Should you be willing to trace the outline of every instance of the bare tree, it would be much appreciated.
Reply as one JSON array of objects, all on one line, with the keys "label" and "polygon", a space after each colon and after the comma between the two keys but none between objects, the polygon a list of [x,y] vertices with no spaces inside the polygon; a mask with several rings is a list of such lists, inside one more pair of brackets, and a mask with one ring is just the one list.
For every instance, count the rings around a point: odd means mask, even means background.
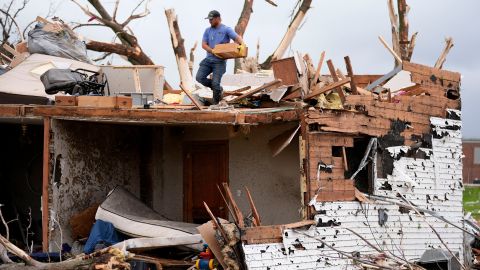
[{"label": "bare tree", "polygon": [[[144,52],[132,30],[127,26],[134,20],[142,18],[150,14],[150,11],[148,7],[150,0],[140,0],[136,6],[132,11],[129,17],[122,21],[118,21],[117,15],[120,4],[120,0],[116,0],[114,8],[112,11],[108,11],[103,5],[100,0],[87,0],[90,5],[84,5],[79,2],[79,0],[70,0],[73,2],[93,21],[97,21],[95,23],[77,24],[74,28],[90,26],[98,26],[110,28],[121,43],[110,42],[106,42],[90,40],[86,43],[87,49],[99,52],[119,54],[126,57],[128,61],[135,65],[152,65],[155,63]],[[143,11],[138,12],[136,11],[143,6]],[[90,10],[90,6],[94,8],[95,11]]]},{"label": "bare tree", "polygon": [[30,0],[24,0],[20,1],[10,0],[10,2],[0,6],[0,29],[1,33],[0,48],[0,53],[11,58],[13,55],[3,48],[3,45],[6,44],[10,46],[20,41],[24,41],[24,37],[20,28],[17,22],[17,18],[18,18],[22,10],[24,10]]}]

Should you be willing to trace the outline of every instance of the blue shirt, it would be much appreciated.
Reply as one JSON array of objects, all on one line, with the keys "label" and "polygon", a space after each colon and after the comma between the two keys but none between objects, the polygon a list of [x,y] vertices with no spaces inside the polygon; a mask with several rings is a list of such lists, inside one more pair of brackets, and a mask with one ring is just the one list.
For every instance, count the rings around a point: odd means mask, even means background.
[{"label": "blue shirt", "polygon": [[[215,45],[220,44],[229,43],[231,38],[231,40],[235,40],[238,36],[238,34],[231,28],[222,24],[221,24],[215,28],[211,27],[207,28],[204,33],[202,41],[207,43],[209,47],[213,49]],[[220,59],[218,58],[212,54],[207,52],[207,58],[211,58]]]}]

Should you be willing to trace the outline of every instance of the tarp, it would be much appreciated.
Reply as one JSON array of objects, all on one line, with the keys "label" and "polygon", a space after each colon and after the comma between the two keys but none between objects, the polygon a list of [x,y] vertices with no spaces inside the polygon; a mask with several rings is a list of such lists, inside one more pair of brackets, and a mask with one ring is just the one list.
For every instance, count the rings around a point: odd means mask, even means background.
[{"label": "tarp", "polygon": [[94,251],[96,244],[103,243],[108,246],[115,244],[123,240],[123,239],[116,231],[112,223],[106,222],[102,220],[96,220],[96,221],[91,230],[90,234],[86,243],[84,247],[84,253],[88,254]]},{"label": "tarp", "polygon": [[11,94],[31,96],[53,98],[53,96],[46,94],[44,86],[40,80],[40,76],[46,71],[52,68],[68,68],[73,70],[80,68],[95,71],[99,71],[100,67],[69,59],[40,54],[32,54],[17,66],[0,76],[0,93],[4,93]]}]

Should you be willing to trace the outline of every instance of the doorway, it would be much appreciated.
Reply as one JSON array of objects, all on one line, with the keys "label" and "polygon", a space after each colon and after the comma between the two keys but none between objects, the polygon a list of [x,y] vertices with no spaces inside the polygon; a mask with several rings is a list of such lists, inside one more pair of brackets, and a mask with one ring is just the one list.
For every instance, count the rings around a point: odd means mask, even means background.
[{"label": "doorway", "polygon": [[203,202],[206,202],[213,214],[217,217],[227,219],[228,215],[226,210],[226,206],[218,191],[217,185],[220,186],[224,182],[228,182],[228,156],[229,152],[228,147],[228,141],[223,140],[221,141],[204,141],[186,142],[184,145],[183,157],[184,169],[183,175],[184,181],[184,198],[183,203],[184,207],[184,221],[199,224],[205,223],[211,219],[205,209]]}]

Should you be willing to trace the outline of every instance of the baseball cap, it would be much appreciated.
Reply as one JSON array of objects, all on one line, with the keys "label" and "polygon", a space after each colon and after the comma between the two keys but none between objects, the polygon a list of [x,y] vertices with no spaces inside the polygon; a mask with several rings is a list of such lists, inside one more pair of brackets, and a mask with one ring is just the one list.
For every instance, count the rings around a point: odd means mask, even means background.
[{"label": "baseball cap", "polygon": [[213,10],[209,12],[207,17],[204,19],[212,19],[216,17],[220,17],[220,13],[218,12],[219,11]]}]

